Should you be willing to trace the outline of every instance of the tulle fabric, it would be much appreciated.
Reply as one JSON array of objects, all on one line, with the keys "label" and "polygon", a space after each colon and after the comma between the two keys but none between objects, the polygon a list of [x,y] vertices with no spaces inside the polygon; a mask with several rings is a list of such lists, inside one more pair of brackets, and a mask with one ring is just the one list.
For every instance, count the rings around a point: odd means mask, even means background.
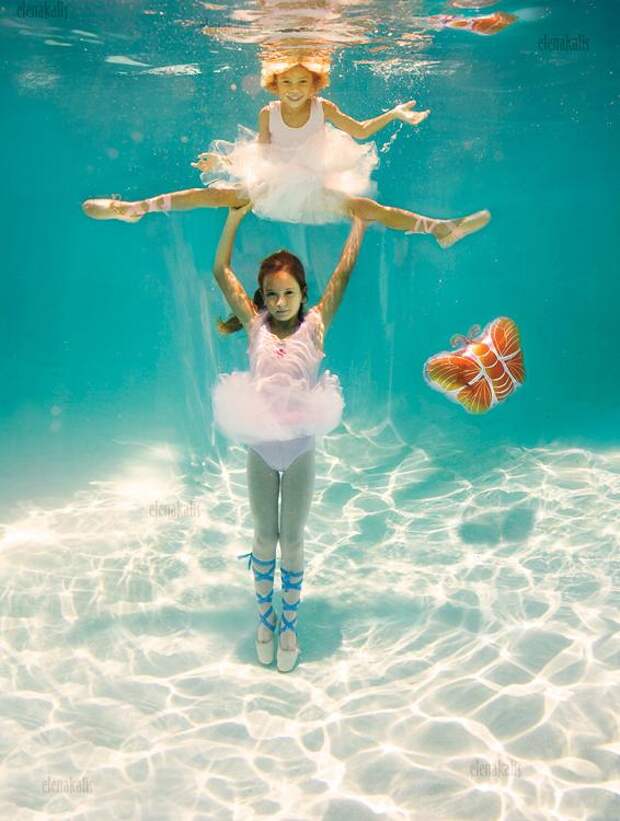
[{"label": "tulle fabric", "polygon": [[213,393],[213,405],[215,422],[222,432],[232,440],[247,444],[276,441],[285,441],[309,435],[323,435],[337,427],[340,421],[344,404],[338,376],[325,371],[314,388],[308,389],[302,381],[288,378],[276,380],[272,377],[257,380],[248,372],[236,372],[221,375]]},{"label": "tulle fabric", "polygon": [[240,126],[238,139],[234,142],[215,140],[209,150],[219,154],[223,161],[223,167],[211,172],[201,174],[202,183],[215,187],[236,187],[246,191],[253,204],[253,210],[259,217],[286,222],[325,223],[337,221],[345,217],[343,201],[347,196],[366,196],[375,192],[375,185],[370,176],[379,163],[375,143],[359,144],[343,131],[326,124],[323,128],[295,147],[258,143],[256,133]]},{"label": "tulle fabric", "polygon": [[316,309],[311,309],[300,327],[283,342],[268,331],[266,311],[258,314],[249,326],[249,352],[251,368],[249,372],[236,371],[220,375],[213,392],[212,399],[215,422],[219,429],[232,440],[250,445],[264,442],[285,441],[311,435],[321,436],[333,430],[340,422],[344,405],[340,382],[336,375],[326,371],[317,377],[320,362],[324,357],[321,339],[324,331],[320,314]]}]

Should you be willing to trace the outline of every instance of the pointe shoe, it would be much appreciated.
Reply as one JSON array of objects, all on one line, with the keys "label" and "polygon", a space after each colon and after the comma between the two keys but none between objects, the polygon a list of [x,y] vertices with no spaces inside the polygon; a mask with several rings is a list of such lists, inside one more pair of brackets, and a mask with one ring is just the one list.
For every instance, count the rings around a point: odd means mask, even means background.
[{"label": "pointe shoe", "polygon": [[273,661],[274,657],[275,643],[274,635],[276,634],[278,626],[278,619],[277,614],[274,625],[267,621],[267,614],[271,612],[273,608],[270,608],[267,613],[260,616],[260,620],[271,630],[273,634],[270,638],[263,642],[256,638],[256,651],[259,662],[265,665],[270,665]]},{"label": "pointe shoe", "polygon": [[[268,620],[270,615],[275,612],[272,606],[270,606],[265,613],[259,613],[259,627],[262,622],[272,633],[272,637],[264,641],[259,641],[257,636],[255,643],[257,655],[259,662],[265,665],[270,665],[273,661],[275,644],[273,634],[275,634],[278,624],[278,619],[277,615],[273,626]],[[248,568],[252,567],[253,563],[270,566],[266,573],[259,572],[253,567],[255,579],[259,580],[269,580],[273,583],[276,560],[260,560],[251,553],[239,555],[237,558],[244,558],[249,557]],[[270,592],[264,596],[260,594],[256,593],[257,603],[262,604],[268,603],[271,605],[273,595],[273,587]]]},{"label": "pointe shoe", "polygon": [[[279,672],[290,672],[294,668],[300,653],[298,644],[293,650],[283,649],[278,639],[277,656],[277,668]],[[281,567],[282,585],[283,592],[293,589],[301,590],[301,586],[303,577],[303,571],[297,572],[288,571]],[[282,602],[283,609],[278,636],[287,630],[292,630],[295,634],[297,641],[297,636],[295,624],[297,616],[290,620],[286,618],[284,611],[297,611],[300,603],[300,600],[293,604],[287,603],[283,597]],[[293,583],[289,580],[293,576],[301,576],[298,582]]]},{"label": "pointe shoe", "polygon": [[486,209],[474,213],[458,220],[450,221],[454,223],[454,227],[447,235],[442,238],[436,237],[437,241],[442,248],[446,248],[450,247],[463,238],[468,235],[482,229],[487,225],[491,218],[490,212]]},{"label": "pointe shoe", "polygon": [[[82,205],[82,209],[85,214],[91,218],[100,220],[115,219],[128,222],[136,222],[142,218],[143,213],[136,213],[135,208],[127,213],[120,213],[119,206],[127,204],[120,200],[115,198],[97,198],[86,200]],[[129,210],[133,207],[129,205]]]}]

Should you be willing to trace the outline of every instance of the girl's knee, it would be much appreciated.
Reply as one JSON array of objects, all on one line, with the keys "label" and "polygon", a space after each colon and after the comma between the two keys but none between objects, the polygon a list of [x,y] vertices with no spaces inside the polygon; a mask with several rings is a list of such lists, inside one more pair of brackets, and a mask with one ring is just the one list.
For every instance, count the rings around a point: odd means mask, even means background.
[{"label": "girl's knee", "polygon": [[257,533],[255,535],[254,551],[259,558],[271,558],[276,550],[278,539],[278,533]]},{"label": "girl's knee", "polygon": [[247,205],[250,201],[248,197],[244,194],[240,192],[235,189],[230,189],[225,191],[226,197],[226,205],[236,208],[241,207]]},{"label": "girl's knee", "polygon": [[286,567],[290,569],[289,564],[297,565],[303,562],[303,548],[304,546],[303,539],[296,535],[294,538],[287,538],[286,534],[280,534],[280,541],[282,560]]},{"label": "girl's knee", "polygon": [[368,198],[360,197],[352,197],[348,199],[349,205],[349,212],[350,216],[356,216],[362,219],[373,220],[377,218],[378,213],[382,207],[376,202]]},{"label": "girl's knee", "polygon": [[236,189],[220,188],[205,188],[203,189],[194,189],[198,198],[202,204],[213,207],[240,207],[247,204],[250,200]]}]

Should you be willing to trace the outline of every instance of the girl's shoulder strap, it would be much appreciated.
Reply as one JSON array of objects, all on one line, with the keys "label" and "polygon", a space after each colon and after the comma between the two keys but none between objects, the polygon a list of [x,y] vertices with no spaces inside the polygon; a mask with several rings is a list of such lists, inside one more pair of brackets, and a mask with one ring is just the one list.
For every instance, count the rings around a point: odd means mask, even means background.
[{"label": "girl's shoulder strap", "polygon": [[281,102],[280,100],[273,100],[268,103],[267,107],[269,113],[269,117],[270,123],[275,115],[276,117],[280,114]]},{"label": "girl's shoulder strap", "polygon": [[248,325],[248,334],[251,340],[264,324],[266,319],[267,311],[263,309],[261,309],[252,317]]},{"label": "girl's shoulder strap", "polygon": [[321,313],[318,305],[314,305],[305,315],[304,320],[304,325],[307,325],[308,331],[317,346],[321,351],[323,350],[324,334],[324,325]]},{"label": "girl's shoulder strap", "polygon": [[324,98],[317,96],[312,97],[313,104],[313,108],[315,112],[315,116],[319,117],[323,123],[325,119],[323,107]]},{"label": "girl's shoulder strap", "polygon": [[267,309],[263,307],[264,308],[258,308],[256,313],[252,319],[251,322],[259,326],[265,323],[268,317],[268,313]]}]

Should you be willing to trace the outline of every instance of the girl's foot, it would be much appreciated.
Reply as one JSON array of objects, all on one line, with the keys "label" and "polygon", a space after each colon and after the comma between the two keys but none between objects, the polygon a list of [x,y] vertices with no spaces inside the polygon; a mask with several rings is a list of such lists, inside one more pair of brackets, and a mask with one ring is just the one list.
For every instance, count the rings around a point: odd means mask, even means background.
[{"label": "girl's foot", "polygon": [[280,634],[279,639],[280,647],[284,650],[296,650],[297,644],[296,635],[294,631],[290,630]]},{"label": "girl's foot", "polygon": [[[258,627],[257,636],[257,641],[262,644],[263,643],[267,643],[273,640],[274,636],[274,632],[270,630],[261,622]],[[273,610],[269,617],[267,617],[267,621],[274,626],[276,621],[276,616]]]},{"label": "girl's foot", "polygon": [[116,219],[129,222],[136,222],[141,219],[147,209],[146,205],[140,202],[126,202],[116,198],[100,198],[86,200],[82,205],[82,209],[86,215],[91,218],[101,220],[112,219]]},{"label": "girl's foot", "polygon": [[432,232],[439,244],[443,248],[448,248],[466,236],[480,230],[486,226],[490,220],[492,214],[487,210],[481,210],[465,217],[453,220],[447,220],[439,222],[434,227]]},{"label": "girl's foot", "polygon": [[515,15],[499,11],[474,20],[471,28],[475,33],[483,35],[494,35],[513,23],[518,19]]}]

